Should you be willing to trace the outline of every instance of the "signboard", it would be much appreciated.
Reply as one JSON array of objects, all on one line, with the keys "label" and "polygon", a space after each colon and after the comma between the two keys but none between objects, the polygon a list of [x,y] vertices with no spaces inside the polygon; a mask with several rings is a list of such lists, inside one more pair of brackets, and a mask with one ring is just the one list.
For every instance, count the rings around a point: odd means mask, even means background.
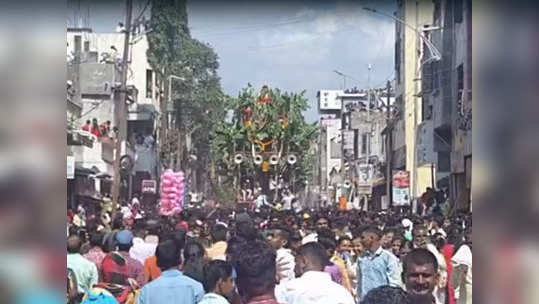
[{"label": "signboard", "polygon": [[409,171],[393,171],[393,206],[399,206],[410,205],[410,175]]},{"label": "signboard", "polygon": [[321,117],[320,120],[320,126],[323,127],[332,128],[336,128],[340,129],[341,127],[341,119],[333,118],[329,118]]},{"label": "signboard", "polygon": [[433,131],[432,120],[426,120],[419,124],[417,130],[417,142],[416,146],[417,156],[417,160],[418,166],[422,166],[427,164],[431,164],[435,162],[434,145],[434,138]]},{"label": "signboard", "polygon": [[342,92],[343,91],[337,90],[322,90],[318,92],[319,96],[318,95],[319,103],[319,109],[322,110],[340,110],[342,105],[341,104],[341,99],[338,94]]},{"label": "signboard", "polygon": [[357,185],[358,193],[361,194],[365,194],[369,195],[372,194],[372,181],[374,169],[374,166],[371,164],[366,164],[362,163],[364,164],[357,164],[356,167],[358,178]]},{"label": "signboard", "polygon": [[341,131],[344,133],[344,149],[347,150],[353,150],[354,148],[354,131],[352,130],[345,130]]},{"label": "signboard", "polygon": [[357,188],[356,186],[357,192],[358,194],[363,195],[371,195],[372,193],[372,185],[370,184],[366,184],[358,183]]},{"label": "signboard", "polygon": [[155,194],[157,189],[157,184],[155,180],[142,180],[142,185],[141,189],[142,193],[150,193]]},{"label": "signboard", "polygon": [[73,156],[67,156],[67,176],[66,174],[67,179],[74,179],[75,167],[75,157]]}]

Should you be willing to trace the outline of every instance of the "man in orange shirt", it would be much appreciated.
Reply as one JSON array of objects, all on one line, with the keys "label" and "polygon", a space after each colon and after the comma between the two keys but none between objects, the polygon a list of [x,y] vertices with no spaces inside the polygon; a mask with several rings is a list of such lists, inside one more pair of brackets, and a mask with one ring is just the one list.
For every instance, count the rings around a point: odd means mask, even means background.
[{"label": "man in orange shirt", "polygon": [[161,270],[157,265],[157,260],[156,256],[152,256],[148,258],[145,261],[143,269],[144,279],[144,284],[145,284],[154,280],[160,276],[161,274]]}]

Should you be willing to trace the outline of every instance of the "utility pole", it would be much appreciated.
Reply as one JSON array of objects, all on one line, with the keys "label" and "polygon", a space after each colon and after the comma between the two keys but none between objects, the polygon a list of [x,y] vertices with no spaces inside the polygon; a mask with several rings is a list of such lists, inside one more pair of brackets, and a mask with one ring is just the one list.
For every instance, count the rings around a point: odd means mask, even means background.
[{"label": "utility pole", "polygon": [[[372,184],[370,184],[372,182],[370,174],[371,172],[369,163],[370,155],[370,145],[372,133],[372,123],[370,117],[371,97],[370,76],[372,67],[371,64],[368,64],[368,69],[367,82],[368,86],[367,97],[367,118],[368,132],[365,138],[366,138],[366,153],[365,157],[366,159],[365,163],[366,163],[367,180],[370,185],[372,190]],[[364,206],[368,208],[368,197],[367,193],[364,197],[365,206]],[[371,194],[372,196],[372,191]]]},{"label": "utility pole", "polygon": [[387,90],[386,113],[386,191],[388,199],[388,204],[390,208],[393,206],[392,183],[392,132],[391,111],[390,98],[391,86],[390,81],[387,81]]},{"label": "utility pole", "polygon": [[121,67],[121,84],[119,89],[117,89],[114,95],[115,100],[114,115],[115,124],[118,128],[118,133],[115,144],[114,173],[114,178],[112,187],[113,201],[115,205],[112,212],[112,218],[114,218],[116,211],[116,209],[120,202],[120,196],[121,174],[120,163],[122,142],[126,141],[127,135],[127,119],[126,102],[128,93],[127,90],[127,79],[129,50],[129,45],[131,26],[132,4],[132,0],[126,0],[126,14],[124,38],[124,46]]}]

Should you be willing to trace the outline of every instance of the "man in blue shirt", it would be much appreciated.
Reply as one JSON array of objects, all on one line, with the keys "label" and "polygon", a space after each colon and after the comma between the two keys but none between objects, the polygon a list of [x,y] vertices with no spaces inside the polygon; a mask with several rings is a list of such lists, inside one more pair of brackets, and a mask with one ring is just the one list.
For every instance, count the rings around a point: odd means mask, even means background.
[{"label": "man in blue shirt", "polygon": [[357,295],[360,301],[362,300],[369,291],[380,286],[390,285],[396,287],[402,286],[401,277],[401,271],[398,258],[388,251],[381,247],[381,231],[375,227],[369,227],[362,232],[362,244],[366,250],[363,256],[359,258],[357,269],[358,276],[357,289]]},{"label": "man in blue shirt", "polygon": [[182,274],[178,269],[181,260],[180,249],[175,242],[171,240],[167,240],[158,245],[155,253],[158,267],[163,271],[160,277],[144,286],[139,293],[138,304],[164,304],[168,303],[185,304],[195,304],[201,301],[204,294],[204,290],[202,284]]}]

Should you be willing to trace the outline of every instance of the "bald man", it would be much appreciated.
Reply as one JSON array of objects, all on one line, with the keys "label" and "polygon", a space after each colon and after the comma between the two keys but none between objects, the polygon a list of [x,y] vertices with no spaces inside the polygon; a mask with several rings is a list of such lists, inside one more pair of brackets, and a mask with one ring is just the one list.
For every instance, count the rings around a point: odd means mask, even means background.
[{"label": "bald man", "polygon": [[74,235],[67,238],[67,268],[72,270],[75,275],[77,282],[77,288],[79,293],[84,293],[91,289],[94,285],[98,283],[98,273],[96,265],[90,261],[85,258],[80,254],[80,250],[82,243],[79,237]]}]

